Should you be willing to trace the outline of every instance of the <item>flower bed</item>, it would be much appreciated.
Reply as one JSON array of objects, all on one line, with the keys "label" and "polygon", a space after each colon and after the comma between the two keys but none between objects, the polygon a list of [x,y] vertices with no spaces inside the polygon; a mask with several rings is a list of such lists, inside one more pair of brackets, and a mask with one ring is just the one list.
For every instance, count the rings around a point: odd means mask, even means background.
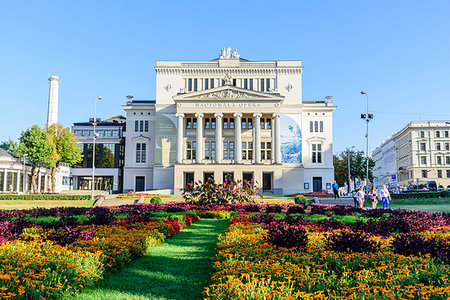
[{"label": "flower bed", "polygon": [[[0,292],[0,298],[37,299],[63,298],[75,293],[83,287],[92,285],[103,277],[106,272],[120,268],[129,262],[145,253],[149,247],[157,245],[198,219],[195,213],[175,214],[167,214],[157,220],[148,215],[129,210],[127,215],[120,218],[113,209],[95,208],[87,211],[91,214],[81,224],[74,216],[62,215],[49,222],[40,222],[39,218],[26,220],[13,218],[0,223]],[[36,216],[37,212],[32,210],[32,214]]]},{"label": "flower bed", "polygon": [[[318,231],[314,226],[308,225],[302,227],[307,233],[308,245],[296,244],[291,248],[280,247],[271,243],[270,234],[278,234],[277,230],[271,233],[269,225],[239,220],[230,226],[225,235],[220,236],[217,246],[218,250],[214,265],[215,272],[212,277],[212,284],[204,290],[206,299],[444,299],[450,295],[449,275],[450,267],[447,263],[426,255],[404,255],[395,253],[392,246],[393,236],[386,238],[376,236],[340,237],[341,239],[354,241],[365,240],[368,244],[333,250],[332,241],[337,239],[336,235],[349,231],[335,230],[334,236],[325,231]],[[433,236],[448,240],[449,229],[441,231],[427,231],[420,233],[424,236]],[[369,244],[376,245],[371,252],[364,249]],[[303,234],[297,234],[302,238]]]}]

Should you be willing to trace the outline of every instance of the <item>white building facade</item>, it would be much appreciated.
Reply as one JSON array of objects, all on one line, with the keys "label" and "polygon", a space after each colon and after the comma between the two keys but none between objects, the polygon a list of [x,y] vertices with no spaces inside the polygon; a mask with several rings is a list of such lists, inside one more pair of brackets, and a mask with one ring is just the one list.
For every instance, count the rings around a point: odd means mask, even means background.
[{"label": "white building facade", "polygon": [[168,189],[178,194],[190,183],[212,179],[220,184],[227,175],[237,180],[252,180],[259,185],[264,193],[278,195],[305,192],[329,190],[334,179],[334,171],[332,159],[332,118],[335,107],[331,102],[319,101],[302,101],[302,61],[266,61],[254,62],[243,59],[229,49],[223,49],[219,58],[211,61],[158,61],[155,68],[157,76],[156,91],[156,101],[128,101],[124,107],[127,121],[124,175],[124,190],[143,190]]}]

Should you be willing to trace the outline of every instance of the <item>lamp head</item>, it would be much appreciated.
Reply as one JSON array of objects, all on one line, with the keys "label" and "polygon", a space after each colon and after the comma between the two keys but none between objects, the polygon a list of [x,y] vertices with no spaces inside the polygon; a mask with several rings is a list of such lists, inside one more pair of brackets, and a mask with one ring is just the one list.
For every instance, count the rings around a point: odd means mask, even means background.
[{"label": "lamp head", "polygon": [[365,91],[361,91],[361,94],[366,94],[366,92]]},{"label": "lamp head", "polygon": [[100,96],[98,96],[97,99],[100,100],[103,98]]},{"label": "lamp head", "polygon": [[135,97],[131,95],[127,95],[126,98],[129,100],[133,99]]}]

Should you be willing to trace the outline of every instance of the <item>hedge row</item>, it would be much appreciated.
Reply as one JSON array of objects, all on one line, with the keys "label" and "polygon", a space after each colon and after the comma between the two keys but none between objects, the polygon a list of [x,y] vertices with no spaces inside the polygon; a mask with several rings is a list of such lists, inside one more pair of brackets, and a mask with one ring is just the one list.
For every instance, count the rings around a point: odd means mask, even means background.
[{"label": "hedge row", "polygon": [[[90,200],[92,196],[88,195],[74,195],[54,194],[0,194],[0,200]],[[97,195],[96,198],[98,197]]]},{"label": "hedge row", "polygon": [[444,190],[446,191],[430,192],[409,192],[397,194],[391,193],[391,198],[394,199],[417,199],[438,198],[445,198],[450,197],[450,191]]}]

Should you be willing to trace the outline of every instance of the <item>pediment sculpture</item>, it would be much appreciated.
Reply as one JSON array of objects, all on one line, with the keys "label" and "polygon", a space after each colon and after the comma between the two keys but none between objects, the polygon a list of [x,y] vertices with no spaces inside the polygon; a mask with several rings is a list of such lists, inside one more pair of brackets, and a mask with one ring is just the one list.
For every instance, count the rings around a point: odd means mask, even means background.
[{"label": "pediment sculpture", "polygon": [[238,91],[230,90],[221,90],[223,91],[214,92],[202,95],[199,96],[200,99],[220,99],[224,98],[229,99],[241,99],[250,98],[250,97],[247,93]]}]

